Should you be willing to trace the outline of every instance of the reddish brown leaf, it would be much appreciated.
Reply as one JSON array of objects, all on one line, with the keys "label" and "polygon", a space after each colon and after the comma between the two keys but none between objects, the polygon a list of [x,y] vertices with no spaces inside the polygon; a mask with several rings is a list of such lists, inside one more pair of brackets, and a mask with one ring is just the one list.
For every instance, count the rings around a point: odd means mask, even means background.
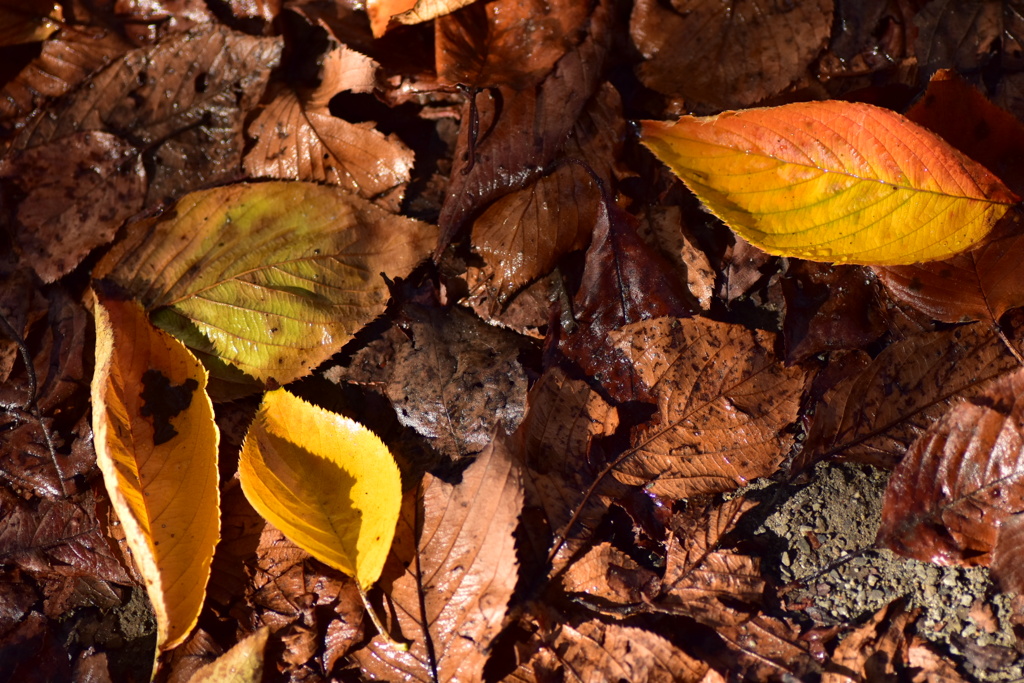
[{"label": "reddish brown leaf", "polygon": [[[442,84],[484,88],[502,85],[520,90],[539,82],[572,44],[574,34],[586,18],[589,9],[588,3],[575,0],[544,2],[540,0],[500,0],[487,3],[478,2],[437,20],[435,43],[438,78]],[[530,45],[530,50],[524,50],[523,45]]]},{"label": "reddish brown leaf", "polygon": [[31,265],[44,282],[52,282],[71,271],[95,248],[111,241],[121,224],[141,209],[147,188],[146,173],[138,149],[115,135],[93,131],[79,133],[20,152],[0,162],[0,178],[4,184],[16,186],[24,195],[17,209],[18,230],[15,239],[25,262]]},{"label": "reddish brown leaf", "polygon": [[771,334],[703,319],[684,320],[665,318],[630,325],[610,335],[618,348],[629,357],[640,379],[657,398],[660,421],[633,439],[633,448],[621,457],[614,474],[623,482],[646,487],[649,491],[677,499],[735,489],[751,480],[774,472],[791,445],[793,436],[781,435],[781,430],[794,421],[806,378],[803,370],[796,367],[785,368],[773,355]]},{"label": "reddish brown leaf", "polygon": [[174,34],[154,46],[132,50],[94,75],[43,114],[33,116],[12,142],[14,149],[21,150],[53,142],[82,131],[106,131],[131,138],[137,146],[147,147],[145,158],[153,162],[147,205],[213,183],[235,179],[239,173],[244,139],[241,122],[258,99],[283,47],[278,39],[255,38],[219,27],[185,34]]},{"label": "reddish brown leaf", "polygon": [[908,648],[907,631],[917,616],[915,612],[906,611],[902,600],[898,600],[881,609],[864,624],[845,637],[837,647],[822,678],[822,683],[855,683],[861,681],[874,681],[895,680],[895,676],[904,671]]},{"label": "reddish brown leaf", "polygon": [[862,371],[844,380],[826,394],[816,410],[804,449],[814,459],[837,456],[891,467],[925,428],[941,416],[957,400],[978,395],[986,382],[1014,368],[1018,364],[988,326],[977,323],[947,331],[921,334],[890,345]]},{"label": "reddish brown leaf", "polygon": [[[642,233],[643,237],[652,243],[678,267],[681,272],[685,272],[687,288],[699,304],[700,310],[705,311],[709,310],[714,292],[716,274],[706,254],[697,245],[694,233],[684,222],[679,207],[675,206],[652,207],[648,214],[648,221]],[[650,227],[650,233],[645,228]]]},{"label": "reddish brown leaf", "polygon": [[[765,583],[761,576],[759,562],[756,558],[721,549],[722,536],[733,529],[739,517],[757,504],[739,496],[702,514],[690,514],[687,523],[680,524],[668,541],[665,572],[660,592],[650,603],[653,609],[674,614],[684,614],[712,627],[727,625],[735,626],[749,619],[762,599]],[[743,603],[749,606],[746,610],[738,606]]]},{"label": "reddish brown leaf", "polygon": [[669,95],[679,95],[716,108],[732,108],[746,106],[778,93],[800,77],[811,61],[823,47],[831,29],[833,0],[814,0],[786,5],[766,1],[722,3],[717,0],[673,1],[670,9],[656,0],[639,0],[634,7],[630,25],[631,38],[645,60],[639,68],[639,76],[647,87]]},{"label": "reddish brown leaf", "polygon": [[391,629],[413,643],[407,652],[398,651],[378,636],[353,656],[366,676],[390,680],[439,681],[480,680],[492,641],[503,627],[507,608],[518,574],[513,535],[522,506],[522,476],[503,440],[495,440],[466,470],[457,486],[428,475],[423,480],[413,514],[400,517],[395,543],[411,542],[413,546],[408,567],[397,557],[395,548],[380,582],[398,619]]},{"label": "reddish brown leaf", "polygon": [[583,623],[576,627],[566,624],[560,628],[554,642],[557,655],[574,680],[590,683],[601,683],[605,681],[647,681],[665,683],[698,683],[708,671],[707,664],[688,655],[660,635],[635,627],[603,623],[595,620]]},{"label": "reddish brown leaf", "polygon": [[441,230],[438,253],[446,247],[476,213],[507,193],[521,188],[538,178],[557,157],[588,101],[600,85],[600,76],[610,41],[610,10],[606,1],[602,0],[588,18],[578,42],[556,63],[554,68],[535,88],[520,92],[505,86],[473,96],[478,109],[479,120],[474,122],[469,104],[465,109],[446,199],[438,219]]},{"label": "reddish brown leaf", "polygon": [[245,171],[256,177],[315,181],[338,185],[367,199],[388,195],[388,207],[397,211],[413,164],[413,152],[395,136],[386,136],[369,124],[355,124],[333,116],[328,107],[334,94],[347,90],[363,91],[368,85],[368,70],[373,71],[372,60],[342,45],[325,56],[319,86],[311,91],[282,90],[261,112],[248,128],[248,134],[258,141],[244,159]]},{"label": "reddish brown leaf", "polygon": [[919,636],[914,636],[911,640],[907,652],[908,665],[917,671],[909,680],[913,683],[966,683],[966,679],[957,671],[957,666],[950,658],[939,653],[934,645]]},{"label": "reddish brown leaf", "polygon": [[1024,393],[1024,371],[1018,371],[991,384],[981,393],[956,406],[917,440],[894,471],[885,494],[878,543],[908,557],[944,565],[989,565],[1001,523],[1010,516],[1024,511],[1024,401],[1017,401]]},{"label": "reddish brown leaf", "polygon": [[1024,593],[1024,515],[1015,514],[1007,517],[1000,526],[997,533],[995,546],[992,553],[991,569],[993,576],[998,582],[1004,592]]}]

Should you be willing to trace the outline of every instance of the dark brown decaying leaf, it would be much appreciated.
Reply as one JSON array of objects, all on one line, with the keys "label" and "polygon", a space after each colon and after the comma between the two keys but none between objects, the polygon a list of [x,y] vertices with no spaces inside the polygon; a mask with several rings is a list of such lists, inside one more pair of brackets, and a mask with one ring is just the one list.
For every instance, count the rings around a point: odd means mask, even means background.
[{"label": "dark brown decaying leaf", "polygon": [[[412,643],[408,652],[398,651],[377,635],[366,647],[352,654],[366,676],[393,680],[398,672],[405,680],[428,681],[478,680],[489,653],[489,646],[502,628],[518,574],[514,534],[523,501],[522,475],[504,439],[498,438],[489,445],[464,472],[461,481],[456,486],[429,475],[424,478],[412,514],[402,514],[396,534],[396,544],[380,582],[397,617],[389,628]],[[402,551],[403,545],[411,542],[411,549]]]},{"label": "dark brown decaying leaf", "polygon": [[48,0],[1,0],[0,5],[0,46],[13,45],[40,41],[44,40],[59,27],[63,12],[60,6]]},{"label": "dark brown decaying leaf", "polygon": [[992,382],[983,392],[957,405],[917,440],[894,471],[885,493],[878,543],[904,556],[944,565],[989,565],[1001,524],[1010,516],[1024,511],[1024,399],[1024,370]]},{"label": "dark brown decaying leaf", "polygon": [[527,381],[525,373],[518,360],[520,346],[512,333],[488,325],[458,307],[439,310],[409,305],[400,329],[391,328],[381,340],[372,343],[358,353],[346,368],[329,369],[327,376],[331,381],[381,382],[397,413],[399,422],[429,439],[434,448],[452,460],[458,460],[478,453],[489,444],[496,428],[511,433],[517,429],[524,416]]},{"label": "dark brown decaying leaf", "polygon": [[747,106],[780,92],[800,77],[824,45],[832,28],[833,0],[815,0],[790,4],[759,0],[744,2],[721,2],[717,0],[673,1],[671,9],[657,0],[638,0],[633,9],[630,26],[630,36],[645,60],[639,67],[639,77],[648,87],[668,95],[679,95],[716,108],[734,108]]},{"label": "dark brown decaying leaf", "polygon": [[694,232],[683,221],[679,206],[663,206],[649,209],[647,223],[642,229],[642,236],[656,246],[659,252],[667,256],[686,276],[686,286],[698,303],[700,310],[706,311],[710,308],[714,290],[716,275],[706,253],[697,246]]},{"label": "dark brown decaying leaf", "polygon": [[[479,88],[506,86],[519,90],[535,84],[549,72],[556,62],[576,41],[575,34],[587,16],[589,3],[576,0],[559,0],[555,2],[544,2],[540,0],[499,0],[487,3],[477,2],[437,20],[435,42],[437,72],[439,83]],[[522,50],[528,44],[529,50]]]},{"label": "dark brown decaying leaf", "polygon": [[839,643],[822,678],[822,683],[850,683],[854,681],[875,681],[892,680],[905,669],[908,646],[907,630],[916,618],[916,613],[906,610],[902,600],[897,600],[878,611],[868,621],[848,635]]},{"label": "dark brown decaying leaf", "polygon": [[998,53],[1003,61],[1003,68],[1019,69],[1022,63],[1021,49],[1024,44],[1024,13],[1017,0],[1003,0],[992,2],[985,0],[936,0],[925,5],[914,19],[918,32],[915,49],[919,63],[926,76],[940,68],[954,67],[961,71],[973,71],[985,66]]},{"label": "dark brown decaying leaf", "polygon": [[674,531],[667,544],[665,572],[659,593],[649,602],[653,610],[689,616],[709,626],[737,625],[747,620],[757,611],[765,586],[760,571],[760,563],[756,558],[720,549],[723,536],[734,528],[739,517],[757,504],[742,497],[738,497],[710,510],[687,511],[686,518],[676,521]]},{"label": "dark brown decaying leaf", "polygon": [[271,70],[278,62],[283,45],[279,39],[250,37],[219,26],[182,34],[174,34],[153,46],[130,51],[87,80],[42,115],[34,115],[13,140],[13,149],[21,150],[53,142],[82,131],[104,131],[130,137],[137,146],[146,148],[144,158],[154,163],[146,205],[218,182],[237,179],[244,145],[243,118],[261,96]]},{"label": "dark brown decaying leaf", "polygon": [[957,400],[980,394],[985,383],[1016,367],[1017,363],[987,324],[976,323],[946,331],[920,334],[892,344],[884,350],[862,371],[843,381],[827,394],[817,407],[804,449],[805,460],[836,456],[890,467],[899,460],[913,441]]},{"label": "dark brown decaying leaf", "polygon": [[663,318],[629,325],[609,335],[617,347],[629,358],[639,378],[657,399],[659,422],[633,438],[633,447],[621,458],[614,475],[626,484],[645,486],[650,492],[676,498],[733,490],[753,479],[773,473],[793,442],[792,436],[780,432],[795,420],[806,378],[805,371],[796,366],[787,368],[774,356],[772,334],[697,318],[691,319]]},{"label": "dark brown decaying leaf", "polygon": [[324,56],[320,85],[313,91],[298,91],[284,87],[248,127],[248,135],[256,139],[256,144],[243,160],[246,171],[256,177],[315,181],[338,185],[367,199],[374,199],[387,194],[389,209],[398,210],[413,164],[413,152],[394,135],[386,136],[369,123],[351,123],[331,114],[329,108],[331,97],[345,90],[363,91],[368,87],[366,69],[373,69],[372,60],[342,45]]},{"label": "dark brown decaying leaf", "polygon": [[52,282],[75,268],[93,249],[110,241],[122,223],[142,208],[147,188],[146,174],[139,151],[125,140],[109,133],[90,131],[75,134],[22,151],[0,161],[0,183],[17,187],[24,195],[17,209],[18,229],[15,240],[25,262],[30,264],[44,282]]},{"label": "dark brown decaying leaf", "polygon": [[[602,0],[588,17],[582,37],[555,65],[554,69],[535,88],[521,92],[505,87],[475,95],[479,119],[476,125],[464,125],[460,129],[447,195],[437,220],[441,230],[438,253],[444,249],[475,214],[500,197],[521,188],[541,175],[556,158],[589,99],[597,91],[610,40],[610,3]],[[462,119],[468,122],[472,119],[468,102]]]}]

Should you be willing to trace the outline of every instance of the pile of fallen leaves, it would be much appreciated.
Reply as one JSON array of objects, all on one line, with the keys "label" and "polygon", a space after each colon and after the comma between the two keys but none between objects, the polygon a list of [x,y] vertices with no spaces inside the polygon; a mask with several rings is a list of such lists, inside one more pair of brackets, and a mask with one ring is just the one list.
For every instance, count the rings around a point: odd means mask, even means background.
[{"label": "pile of fallen leaves", "polygon": [[[788,2],[616,0],[156,0],[0,0],[0,678],[22,681],[226,680],[359,680],[474,681],[967,680],[964,659],[928,639],[901,598],[855,622],[823,621],[761,565],[770,548],[739,531],[758,504],[746,486],[759,479],[806,483],[821,462],[856,462],[891,471],[877,544],[926,563],[989,567],[1003,591],[1024,590],[1024,357],[1024,276],[1018,203],[1024,187],[1024,6],[1017,0],[795,0]],[[673,143],[659,149],[659,123],[686,115]],[[1024,635],[1024,602],[1014,600],[1009,630]],[[794,246],[764,226],[801,226]],[[759,113],[717,115],[757,104]]]}]

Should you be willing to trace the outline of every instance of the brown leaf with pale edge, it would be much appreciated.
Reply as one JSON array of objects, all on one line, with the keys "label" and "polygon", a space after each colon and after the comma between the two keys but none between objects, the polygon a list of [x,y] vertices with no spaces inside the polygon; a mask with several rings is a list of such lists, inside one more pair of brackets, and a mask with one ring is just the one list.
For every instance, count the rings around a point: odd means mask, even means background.
[{"label": "brown leaf with pale edge", "polygon": [[397,211],[414,162],[412,151],[394,135],[386,136],[368,123],[351,123],[330,114],[329,103],[332,96],[347,89],[365,87],[364,79],[357,77],[355,84],[349,82],[353,70],[365,69],[367,59],[343,45],[325,56],[319,87],[308,93],[285,88],[267,105],[248,128],[248,134],[258,141],[244,159],[245,171],[256,177],[314,181],[338,185],[367,199],[389,194],[389,206]]},{"label": "brown leaf with pale edge", "polygon": [[17,76],[5,84],[0,91],[0,120],[9,121],[28,115],[48,98],[59,97],[74,88],[91,74],[128,50],[130,46],[114,32],[99,28],[66,25],[54,36],[42,44],[40,54],[19,72]]},{"label": "brown leaf with pale edge", "polygon": [[976,323],[946,331],[921,334],[892,344],[876,357],[867,368],[843,381],[827,394],[816,408],[804,449],[814,459],[841,455],[846,458],[892,467],[925,428],[946,412],[955,401],[981,394],[985,383],[1015,368],[1017,363],[987,324]]},{"label": "brown leaf with pale edge", "polygon": [[217,454],[218,432],[214,423],[212,405],[205,392],[206,371],[181,343],[151,325],[140,305],[96,294],[93,303],[97,329],[96,370],[92,384],[93,420],[97,457],[110,500],[124,529],[136,565],[144,581],[157,618],[157,650],[171,649],[182,642],[194,627],[203,604],[214,548],[220,536]]},{"label": "brown leaf with pale edge", "polygon": [[537,83],[575,41],[575,33],[587,16],[589,3],[576,0],[560,0],[553,2],[538,0],[499,0],[487,3],[477,2],[436,21],[435,51],[438,80],[442,84],[484,88],[501,85],[520,90]]},{"label": "brown leaf with pale edge", "polygon": [[970,72],[981,68],[999,56],[1002,68],[1017,71],[1022,64],[1021,48],[1024,43],[1024,10],[1018,0],[936,0],[926,4],[914,18],[918,31],[915,50],[920,67],[927,75],[939,68],[953,67],[962,72]]},{"label": "brown leaf with pale edge", "polygon": [[244,143],[243,120],[261,96],[271,70],[278,62],[283,45],[279,39],[252,37],[219,27],[171,36],[153,46],[130,51],[94,75],[46,111],[33,116],[13,140],[13,149],[20,150],[53,142],[82,131],[106,131],[130,138],[137,146],[147,148],[145,158],[154,164],[146,204],[183,194],[189,190],[234,179],[239,174]]},{"label": "brown leaf with pale edge", "polygon": [[503,439],[498,438],[467,468],[457,486],[428,475],[424,478],[412,514],[401,517],[395,543],[401,545],[400,536],[413,545],[407,566],[392,552],[392,562],[386,567],[380,582],[398,619],[389,628],[413,643],[407,652],[399,652],[377,635],[367,647],[352,654],[365,676],[389,680],[438,681],[480,681],[490,645],[504,624],[507,609],[518,575],[513,536],[523,501],[523,478]]},{"label": "brown leaf with pale edge", "polygon": [[52,282],[74,269],[93,249],[111,241],[122,223],[142,208],[147,188],[146,173],[138,149],[121,138],[98,130],[76,134],[22,151],[0,161],[0,183],[17,187],[24,195],[17,209],[18,228],[15,239],[18,249],[44,282]]},{"label": "brown leaf with pale edge", "polygon": [[838,645],[822,677],[822,683],[856,683],[860,681],[875,681],[896,680],[897,674],[903,673],[908,652],[907,631],[916,618],[917,614],[906,610],[902,600],[896,600],[872,615],[868,621],[846,636]]},{"label": "brown leaf with pale edge", "polygon": [[[688,513],[689,523],[678,524],[667,545],[665,572],[659,594],[649,602],[653,610],[685,615],[710,626],[737,625],[749,619],[763,598],[765,583],[761,576],[759,559],[720,548],[723,536],[733,529],[739,517],[757,504],[739,496],[711,510]],[[740,607],[745,602],[747,609]]]},{"label": "brown leaf with pale edge", "polygon": [[[552,71],[535,88],[522,91],[500,86],[494,94],[483,92],[475,96],[479,117],[478,126],[464,125],[460,128],[448,189],[438,220],[441,231],[437,253],[446,247],[476,213],[507,193],[522,188],[541,175],[548,165],[555,160],[590,98],[598,89],[610,40],[610,10],[606,1],[601,1],[590,15],[580,41],[559,60]],[[463,120],[471,121],[470,109],[467,103]]]},{"label": "brown leaf with pale edge", "polygon": [[1024,511],[1024,399],[1024,369],[989,384],[984,391],[957,405],[917,440],[894,471],[885,493],[878,543],[904,556],[943,565],[988,565],[1002,523],[1010,516]]},{"label": "brown leaf with pale edge", "polygon": [[661,683],[697,683],[703,679],[708,670],[707,664],[690,656],[661,636],[641,628],[604,623],[594,620],[575,627],[568,624],[561,625],[553,644],[559,658],[574,680],[584,683],[603,683],[607,681],[645,681]]},{"label": "brown leaf with pale edge", "polygon": [[517,429],[525,411],[527,377],[518,359],[520,344],[512,333],[490,326],[458,307],[440,310],[410,305],[405,308],[406,319],[400,322],[402,330],[391,329],[383,339],[374,342],[358,352],[347,368],[331,369],[329,377],[332,381],[383,382],[385,391],[396,410],[399,422],[429,439],[434,448],[455,461],[480,452],[490,443],[496,428],[511,434]]},{"label": "brown leaf with pale edge", "polygon": [[772,334],[708,320],[663,318],[629,325],[609,335],[617,347],[629,357],[641,381],[650,388],[657,399],[660,422],[633,439],[633,447],[615,468],[615,476],[624,483],[643,486],[656,494],[677,498],[733,490],[753,479],[773,473],[786,454],[793,438],[779,432],[795,420],[805,381],[805,371],[797,367],[785,368],[772,352]]},{"label": "brown leaf with pale edge", "polygon": [[[586,492],[597,476],[589,456],[590,441],[596,437],[613,433],[619,424],[617,410],[606,403],[585,381],[569,378],[563,370],[554,366],[540,378],[531,390],[528,399],[529,409],[520,430],[524,445],[527,518],[532,522],[524,527],[524,534],[537,534],[544,542],[550,542],[541,530],[544,524],[548,525],[547,533],[565,535],[565,541],[557,551],[553,561],[555,572],[564,566],[582,545],[590,541],[594,530],[607,510],[607,502],[599,496],[586,496]],[[584,505],[570,529],[565,528],[580,506]],[[534,510],[540,511],[539,520],[529,513]],[[546,545],[541,552],[549,552]]]},{"label": "brown leaf with pale edge", "polygon": [[671,9],[656,0],[639,0],[634,7],[630,25],[631,38],[645,60],[639,67],[639,77],[648,87],[668,95],[679,95],[716,108],[733,108],[747,106],[780,92],[800,77],[825,44],[832,28],[833,0],[810,0],[806,2],[782,4],[767,0],[753,0],[749,2],[722,2],[718,0],[673,0]]}]

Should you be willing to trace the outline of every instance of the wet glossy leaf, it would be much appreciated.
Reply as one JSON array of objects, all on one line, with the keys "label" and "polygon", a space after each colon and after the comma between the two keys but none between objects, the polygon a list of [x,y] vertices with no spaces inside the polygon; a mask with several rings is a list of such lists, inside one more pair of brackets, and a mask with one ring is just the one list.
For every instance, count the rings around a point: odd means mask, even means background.
[{"label": "wet glossy leaf", "polygon": [[59,28],[63,20],[63,12],[60,5],[49,0],[3,0],[0,4],[0,45],[11,45],[45,40]]},{"label": "wet glossy leaf", "polygon": [[999,54],[1006,69],[1017,70],[1022,64],[1022,48],[1024,44],[1024,8],[1018,0],[937,0],[926,4],[913,20],[918,30],[915,50],[919,61],[927,76],[937,68],[955,67],[963,71],[972,71],[984,67]]},{"label": "wet glossy leaf", "polygon": [[946,258],[976,246],[989,232],[994,223],[1020,200],[992,174],[928,131],[891,111],[864,104],[827,101],[726,113],[712,117],[684,117],[676,123],[643,122],[644,141],[720,219],[752,243],[770,253],[817,260],[874,265],[899,265]]},{"label": "wet glossy leaf", "polygon": [[235,185],[194,193],[182,199],[170,213],[134,226],[128,239],[115,246],[94,271],[94,276],[109,278],[140,298],[162,327],[183,336],[201,356],[229,362],[256,378],[286,383],[305,374],[342,347],[352,334],[383,311],[389,294],[381,272],[393,277],[406,275],[428,252],[436,233],[432,226],[391,214],[357,197],[334,188],[304,183],[275,182]]},{"label": "wet glossy leaf", "polygon": [[239,477],[247,498],[256,510],[295,543],[326,564],[356,578],[363,590],[369,589],[379,577],[390,548],[401,503],[401,478],[392,454],[376,435],[352,420],[310,404],[280,388],[267,394],[246,438],[239,463]]},{"label": "wet glossy leaf", "polygon": [[206,372],[196,358],[176,339],[152,326],[140,305],[96,294],[94,305],[97,331],[96,370],[92,383],[93,427],[98,461],[110,499],[124,530],[136,565],[144,581],[157,618],[157,650],[171,649],[181,643],[196,624],[205,595],[214,548],[219,538],[219,499],[217,457],[218,431],[214,423],[212,405],[205,392]]}]

